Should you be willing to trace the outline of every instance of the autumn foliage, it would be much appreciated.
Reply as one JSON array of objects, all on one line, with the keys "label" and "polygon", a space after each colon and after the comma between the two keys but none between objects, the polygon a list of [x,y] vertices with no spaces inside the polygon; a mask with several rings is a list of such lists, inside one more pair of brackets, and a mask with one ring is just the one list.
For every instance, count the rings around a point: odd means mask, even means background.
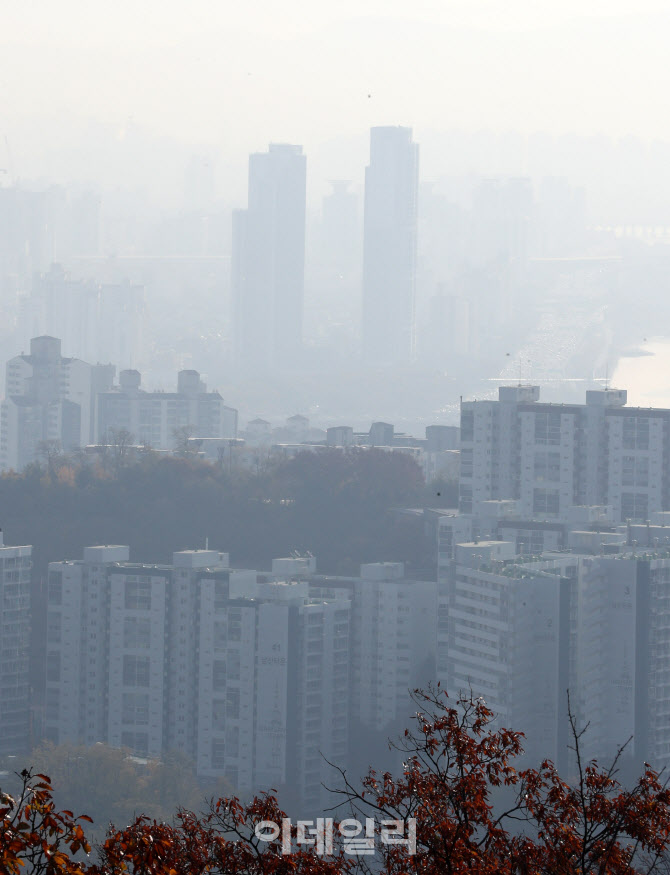
[{"label": "autumn foliage", "polygon": [[280,824],[286,816],[272,795],[261,795],[246,805],[235,798],[213,800],[203,815],[181,810],[171,824],[140,817],[123,829],[111,827],[103,844],[92,853],[85,835],[86,818],[55,810],[48,777],[23,772],[21,794],[15,799],[0,795],[0,872],[78,875],[159,875],[247,873],[251,875],[327,875],[374,871],[387,875],[460,873],[526,875],[613,875],[667,871],[670,836],[670,792],[655,771],[648,766],[633,787],[623,788],[617,779],[617,759],[606,768],[581,761],[580,734],[572,717],[575,777],[567,782],[548,760],[537,769],[516,769],[512,763],[522,750],[522,734],[494,726],[491,712],[483,701],[464,696],[452,703],[439,689],[415,693],[416,725],[397,743],[405,758],[401,777],[371,772],[357,785],[342,771],[333,793],[333,818],[352,818],[416,823],[416,853],[410,854],[404,845],[376,844],[374,858],[351,855],[338,838],[329,854],[320,854],[314,845],[300,844],[295,821],[290,828],[291,850],[287,854],[279,838],[268,842],[258,837],[256,827],[265,820]]}]

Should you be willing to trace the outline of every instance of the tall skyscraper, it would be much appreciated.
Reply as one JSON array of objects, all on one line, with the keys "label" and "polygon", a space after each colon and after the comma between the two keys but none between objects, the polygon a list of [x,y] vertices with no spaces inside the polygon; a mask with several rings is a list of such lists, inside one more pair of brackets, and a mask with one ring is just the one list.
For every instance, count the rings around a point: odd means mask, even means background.
[{"label": "tall skyscraper", "polygon": [[371,363],[388,364],[402,364],[410,361],[414,353],[415,295],[418,177],[418,145],[412,142],[412,129],[402,127],[376,127],[371,129],[370,164],[366,169],[365,192],[362,341],[364,358]]},{"label": "tall skyscraper", "polygon": [[233,217],[233,247],[232,274],[236,362],[254,370],[290,366],[301,349],[304,287],[306,168],[306,159],[300,146],[284,144],[271,144],[267,153],[252,154],[249,159],[248,210],[236,212]]}]

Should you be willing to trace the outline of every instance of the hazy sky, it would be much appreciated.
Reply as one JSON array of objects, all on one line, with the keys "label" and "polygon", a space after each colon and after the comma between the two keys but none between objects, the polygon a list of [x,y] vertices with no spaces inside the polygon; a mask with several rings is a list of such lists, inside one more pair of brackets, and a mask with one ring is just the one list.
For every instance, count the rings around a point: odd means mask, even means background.
[{"label": "hazy sky", "polygon": [[18,160],[49,146],[41,140],[39,119],[60,119],[63,130],[49,135],[65,141],[83,118],[105,124],[121,140],[134,123],[158,135],[215,147],[236,163],[250,151],[265,148],[269,140],[300,142],[306,147],[366,131],[372,124],[412,124],[419,142],[423,131],[455,128],[623,135],[669,139],[667,47],[670,42],[670,9],[666,0],[398,0],[245,0],[233,2],[155,0],[0,0],[0,168],[6,135]]}]

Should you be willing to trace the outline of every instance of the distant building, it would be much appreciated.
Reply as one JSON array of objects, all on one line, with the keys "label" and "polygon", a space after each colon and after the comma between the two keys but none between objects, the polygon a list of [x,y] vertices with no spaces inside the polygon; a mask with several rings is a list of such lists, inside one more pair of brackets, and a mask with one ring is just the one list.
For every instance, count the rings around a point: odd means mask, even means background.
[{"label": "distant building", "polygon": [[626,408],[626,391],[613,389],[587,391],[585,404],[540,403],[538,386],[500,386],[498,401],[471,401],[461,403],[460,510],[465,513],[480,513],[482,503],[493,499],[516,500],[520,517],[530,519],[568,520],[573,506],[610,506],[616,520],[646,521],[652,513],[670,508],[670,483],[664,473],[670,468],[670,410]]},{"label": "distant building", "polygon": [[569,670],[569,567],[576,565],[574,559],[563,559],[563,566],[547,562],[521,567],[515,566],[514,544],[498,541],[475,541],[454,546],[454,559],[440,582],[438,600],[438,679],[451,696],[471,692],[475,697],[483,696],[502,727],[523,727],[525,752],[535,765],[547,756],[560,764],[567,757],[566,691],[570,685]]},{"label": "distant building", "polygon": [[354,329],[357,335],[360,329],[360,296],[362,241],[358,194],[348,190],[351,183],[343,180],[328,180],[333,190],[322,199],[321,222],[317,221],[308,229],[310,243],[306,268],[308,281],[311,288],[318,289],[323,306],[327,307],[329,317],[338,327],[337,339],[338,347],[346,356],[349,352],[348,344]]},{"label": "distant building", "polygon": [[40,442],[49,441],[66,451],[85,446],[91,442],[94,392],[111,381],[112,371],[106,366],[92,366],[78,359],[62,357],[60,339],[45,336],[31,339],[30,355],[19,355],[9,360],[6,366],[5,398],[1,408],[2,429],[0,433],[0,468],[19,470],[37,458]]},{"label": "distant building", "polygon": [[382,562],[361,565],[360,577],[309,576],[310,593],[316,598],[347,600],[352,606],[352,678],[351,699],[352,717],[367,727],[382,731],[398,721],[409,718],[411,711],[410,691],[417,687],[425,687],[435,676],[436,608],[436,582],[407,579],[403,563]]},{"label": "distant building", "polygon": [[302,805],[321,810],[324,804],[323,782],[327,782],[330,770],[323,757],[342,764],[348,753],[350,603],[310,598],[307,583],[268,580],[255,582],[230,578],[228,592],[217,579],[202,585],[200,623],[200,693],[198,769],[201,774],[224,774],[235,787],[284,788]]},{"label": "distant building", "polygon": [[235,363],[253,371],[266,371],[269,367],[293,368],[302,348],[305,244],[306,162],[301,145],[271,144],[267,153],[252,154],[249,159],[248,210],[236,210],[233,216],[232,284],[234,307]]},{"label": "distant building", "polygon": [[460,445],[460,430],[458,426],[436,425],[431,425],[425,427],[426,447],[427,452],[439,452],[447,450],[458,450]]},{"label": "distant building", "polygon": [[64,348],[77,357],[94,362],[114,362],[121,368],[137,367],[143,340],[145,307],[144,288],[126,281],[114,284],[101,284],[92,280],[73,279],[59,264],[52,264],[48,272],[34,275],[30,297],[21,299],[18,332],[21,343],[38,334],[46,334],[61,338]]},{"label": "distant building", "polygon": [[246,429],[244,433],[247,443],[251,445],[260,445],[269,446],[272,441],[272,434],[271,423],[261,418],[255,418],[247,423]]},{"label": "distant building", "polygon": [[335,426],[327,429],[327,445],[333,447],[347,447],[354,446],[355,442],[353,428],[348,426]]},{"label": "distant building", "polygon": [[365,185],[362,338],[364,359],[373,364],[405,364],[413,358],[415,350],[415,300],[418,181],[418,146],[412,140],[412,129],[403,127],[376,127],[371,129],[369,165],[366,169]]},{"label": "distant building", "polygon": [[29,671],[30,653],[30,616],[31,546],[5,546],[1,529],[0,531],[0,756],[28,754],[31,748],[30,714],[31,696]]},{"label": "distant building", "polygon": [[394,425],[383,422],[373,422],[370,428],[369,437],[369,444],[373,447],[389,447],[393,446],[394,440]]},{"label": "distant building", "polygon": [[[534,520],[521,516],[514,500],[483,501],[479,515],[444,514],[437,521],[437,677],[452,696],[462,690],[484,698],[501,726],[523,729],[525,754],[535,765],[548,756],[563,769],[574,768],[569,742],[567,690],[578,727],[589,726],[580,744],[583,758],[609,761],[631,736],[630,754],[660,770],[670,763],[668,721],[670,694],[664,680],[670,673],[669,625],[670,611],[670,513],[658,512],[648,522],[621,524],[612,519],[612,508],[600,506],[572,507],[565,521]],[[477,530],[493,534],[478,537]]]},{"label": "distant building", "polygon": [[301,443],[307,441],[309,437],[309,419],[299,414],[287,418],[285,428],[291,441]]},{"label": "distant building", "polygon": [[237,411],[225,406],[219,393],[209,391],[196,370],[184,370],[178,373],[177,392],[147,392],[141,388],[141,374],[135,370],[126,370],[119,373],[119,386],[97,395],[97,440],[102,443],[107,442],[112,431],[124,429],[131,433],[136,441],[160,450],[174,449],[178,438],[179,429],[186,429],[188,438],[217,439],[236,439],[237,423]]},{"label": "distant building", "polygon": [[170,566],[129,563],[127,546],[85,548],[83,560],[50,563],[48,579],[46,733],[51,741],[92,744],[98,741],[129,749],[139,756],[158,756],[169,749],[183,751],[195,760],[200,776],[225,777],[242,794],[275,787],[289,792],[294,805],[321,810],[324,804],[322,784],[330,771],[323,757],[343,763],[348,751],[350,603],[310,598],[307,582],[289,582],[229,568],[227,554],[206,550],[175,552]]}]

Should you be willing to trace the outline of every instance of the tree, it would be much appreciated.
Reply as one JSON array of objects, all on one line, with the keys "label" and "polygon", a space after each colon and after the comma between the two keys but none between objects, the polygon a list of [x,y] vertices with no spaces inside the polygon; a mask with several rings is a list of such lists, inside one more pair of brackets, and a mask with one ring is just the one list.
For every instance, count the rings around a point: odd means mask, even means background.
[{"label": "tree", "polygon": [[56,460],[61,456],[62,450],[61,442],[57,439],[39,440],[36,449],[36,454],[46,462],[47,466],[47,470],[51,482],[55,482],[57,474],[57,467]]},{"label": "tree", "polygon": [[134,435],[127,429],[123,427],[119,428],[110,427],[107,431],[106,440],[107,446],[110,448],[114,472],[118,475],[120,469],[126,462],[128,458],[130,449],[133,446],[135,439]]},{"label": "tree", "polygon": [[173,429],[172,433],[174,441],[174,451],[177,456],[185,457],[198,451],[191,446],[190,442],[195,432],[195,428],[191,425],[184,425]]},{"label": "tree", "polygon": [[[383,872],[392,875],[409,872],[438,873],[506,873],[510,875],[616,875],[656,872],[670,846],[670,791],[649,765],[631,790],[622,788],[615,776],[622,749],[608,768],[600,769],[596,761],[583,764],[579,744],[585,730],[578,730],[574,715],[569,714],[578,777],[572,785],[559,776],[553,763],[547,760],[538,769],[515,770],[511,761],[522,752],[522,733],[492,728],[493,713],[482,700],[462,695],[453,706],[439,687],[415,693],[417,729],[407,731],[396,746],[406,757],[401,778],[369,772],[359,790],[340,769],[344,786],[333,791],[351,811],[368,816],[378,815],[407,823],[411,817],[416,821],[417,855],[409,860],[393,847],[383,848]],[[514,788],[515,792],[503,809],[496,812],[492,799],[500,788]]]},{"label": "tree", "polygon": [[[111,832],[100,852],[101,863],[92,869],[90,875],[115,875],[123,871],[156,875],[176,875],[180,873],[215,873],[223,875],[343,875],[354,868],[338,848],[331,857],[317,855],[313,846],[294,848],[291,854],[284,853],[280,838],[268,842],[259,838],[256,827],[263,823],[281,824],[286,815],[279,807],[274,797],[266,794],[255,798],[245,806],[237,798],[213,800],[207,813],[199,818],[190,812],[181,811],[174,824],[156,823],[140,817],[127,829]],[[294,841],[297,837],[297,826],[293,825],[289,833]]]},{"label": "tree", "polygon": [[0,800],[0,871],[15,875],[22,861],[33,865],[35,873],[91,875],[206,873],[261,875],[342,875],[375,871],[383,875],[465,875],[631,875],[661,871],[670,845],[670,793],[650,766],[630,789],[624,789],[616,779],[618,756],[607,769],[581,760],[580,748],[581,731],[571,715],[576,769],[575,781],[566,783],[548,760],[538,769],[516,770],[511,762],[521,751],[523,734],[492,726],[493,714],[482,700],[463,695],[453,703],[437,688],[414,693],[418,709],[415,729],[406,731],[396,746],[406,756],[400,778],[370,771],[359,788],[341,771],[342,785],[334,790],[337,811],[371,818],[376,829],[384,819],[416,827],[416,854],[397,844],[377,844],[377,855],[371,860],[349,856],[339,839],[325,856],[313,846],[297,845],[297,823],[290,824],[290,847],[284,848],[279,832],[267,841],[258,836],[261,823],[283,824],[286,817],[271,794],[260,795],[245,806],[236,797],[213,800],[203,815],[181,809],[172,824],[140,816],[124,829],[112,828],[100,849],[98,862],[76,861],[76,854],[89,847],[80,824],[70,811],[56,812],[47,776],[23,772],[20,800]]},{"label": "tree", "polygon": [[87,855],[91,850],[80,821],[91,822],[87,816],[74,817],[70,811],[57,811],[52,796],[52,789],[49,777],[24,770],[20,775],[20,790],[14,798],[0,791],[0,872],[10,875],[25,872],[36,875],[83,875],[89,868],[75,859],[81,850]]},{"label": "tree", "polygon": [[110,823],[130,823],[139,812],[157,820],[170,820],[180,808],[194,808],[202,806],[204,795],[197,782],[193,763],[183,754],[169,752],[158,761],[149,759],[145,764],[138,764],[126,750],[114,748],[100,743],[91,746],[66,744],[56,745],[50,742],[45,742],[32,753],[32,762],[41,773],[49,775],[54,788],[54,799],[57,804],[68,810],[86,810],[96,823],[89,837],[102,841]]}]

